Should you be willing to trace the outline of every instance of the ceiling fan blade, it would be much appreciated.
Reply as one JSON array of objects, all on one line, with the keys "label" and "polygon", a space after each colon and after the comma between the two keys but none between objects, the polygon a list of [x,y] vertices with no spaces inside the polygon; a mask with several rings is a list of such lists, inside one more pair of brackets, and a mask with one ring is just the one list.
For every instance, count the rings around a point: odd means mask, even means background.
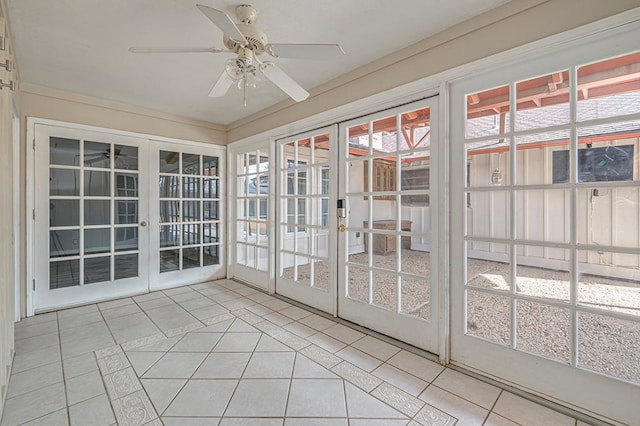
[{"label": "ceiling fan blade", "polygon": [[221,48],[213,47],[132,47],[128,49],[130,52],[139,54],[170,53],[217,53],[225,51]]},{"label": "ceiling fan blade", "polygon": [[231,86],[234,82],[230,77],[224,69],[216,82],[212,88],[208,96],[211,97],[221,97],[225,95]]},{"label": "ceiling fan blade", "polygon": [[265,62],[262,69],[263,74],[271,81],[288,95],[297,102],[303,101],[309,97],[309,93],[302,87],[273,63]]},{"label": "ceiling fan blade", "polygon": [[246,44],[247,42],[245,37],[232,20],[227,14],[219,10],[203,5],[197,4],[198,9],[229,37],[234,40]]},{"label": "ceiling fan blade", "polygon": [[276,57],[299,59],[324,60],[329,60],[338,58],[344,55],[345,53],[339,44],[293,44],[273,43],[267,45],[267,51],[271,56]]}]

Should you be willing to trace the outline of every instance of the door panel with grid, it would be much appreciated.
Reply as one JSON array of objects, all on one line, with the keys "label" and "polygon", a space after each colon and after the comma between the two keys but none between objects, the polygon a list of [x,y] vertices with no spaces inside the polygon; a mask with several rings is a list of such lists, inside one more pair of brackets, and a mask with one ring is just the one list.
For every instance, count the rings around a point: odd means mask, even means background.
[{"label": "door panel with grid", "polygon": [[37,235],[48,236],[41,244],[36,244],[35,250],[39,265],[35,272],[35,309],[40,310],[109,298],[117,295],[138,293],[147,290],[147,269],[143,261],[147,255],[147,229],[139,224],[147,218],[148,171],[141,167],[147,156],[145,142],[138,139],[104,133],[82,131],[60,127],[37,125],[36,130],[37,149],[36,162],[36,196],[35,211]]},{"label": "door panel with grid", "polygon": [[335,283],[337,272],[335,268],[335,246],[336,242],[335,221],[335,208],[335,194],[331,191],[338,173],[330,173],[330,166],[334,164],[335,146],[335,126],[277,141],[278,167],[277,258],[276,292],[327,312],[333,313],[335,302]]},{"label": "door panel with grid", "polygon": [[216,148],[195,147],[156,142],[151,149],[151,170],[156,182],[151,189],[152,202],[150,206],[151,222],[151,247],[157,255],[152,256],[150,276],[150,289],[164,288],[180,283],[185,284],[220,277],[224,270],[224,255],[222,247],[222,214],[224,207],[224,186],[221,180],[224,172],[224,151]]}]

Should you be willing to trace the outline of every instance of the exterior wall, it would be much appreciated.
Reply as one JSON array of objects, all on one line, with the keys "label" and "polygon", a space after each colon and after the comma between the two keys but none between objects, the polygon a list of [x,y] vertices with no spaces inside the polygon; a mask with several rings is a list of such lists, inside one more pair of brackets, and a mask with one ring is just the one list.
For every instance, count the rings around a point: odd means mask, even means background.
[{"label": "exterior wall", "polygon": [[[209,123],[162,113],[128,105],[38,86],[26,84],[20,87],[21,97],[21,132],[23,143],[20,155],[21,175],[21,188],[26,188],[26,150],[32,143],[26,140],[26,125],[27,117],[35,117],[132,132],[163,137],[167,137],[221,145],[226,145],[227,139],[224,127]],[[24,243],[21,255],[21,276],[26,277],[26,227],[23,222],[20,231],[21,239]],[[22,317],[26,316],[26,284],[23,279],[21,285]],[[20,217],[26,218],[26,191],[22,191],[20,197]]]},{"label": "exterior wall", "polygon": [[[640,243],[640,191],[636,188],[618,188],[599,191],[597,195],[589,189],[578,191],[578,239],[579,243],[608,246],[638,247]],[[569,220],[570,194],[565,190],[530,190],[519,192],[516,202],[518,222],[516,228],[517,238],[554,243],[569,243]],[[508,221],[509,198],[507,192],[473,192],[468,206],[469,220],[467,234],[478,237],[507,238],[510,225]],[[516,158],[518,170],[522,170],[523,185],[552,184],[552,151],[564,150],[564,147],[519,150]],[[590,264],[591,272],[628,279],[640,279],[630,274],[629,268],[639,268],[640,258],[634,255],[588,252],[582,252],[578,262]],[[505,179],[509,176],[508,153],[492,153],[470,156],[469,179],[473,186],[489,185],[492,172],[500,168]],[[520,248],[519,255],[523,264],[568,270],[568,252],[561,248],[524,246]],[[471,242],[470,256],[489,260],[508,261],[505,247],[499,244],[482,242]],[[634,145],[634,157],[633,172],[634,180],[640,179],[640,158],[637,154],[640,147],[640,138],[614,140],[594,144],[594,149],[603,146]]]},{"label": "exterior wall", "polygon": [[413,45],[370,63],[311,90],[311,97],[298,105],[288,100],[230,125],[228,136],[230,142],[237,141],[295,122],[356,101],[451,69],[546,37],[564,32],[640,6],[640,0],[593,1],[575,0],[512,0],[504,5],[462,23]]},{"label": "exterior wall", "polygon": [[[0,92],[0,149],[3,153],[0,157],[0,200],[5,201],[0,204],[0,251],[0,259],[0,417],[1,417],[9,379],[15,346],[14,341],[14,287],[14,263],[13,259],[14,243],[13,205],[8,201],[13,199],[14,170],[17,165],[13,164],[13,118],[14,100],[17,105],[16,92],[11,91],[7,88],[3,88]],[[0,72],[0,77],[5,84],[12,80],[17,85],[17,75],[16,71],[8,72],[3,68]],[[14,64],[11,45],[7,38],[5,51],[0,51],[0,63],[8,59]],[[0,5],[0,35],[5,36],[8,32],[5,27],[1,4]]]}]

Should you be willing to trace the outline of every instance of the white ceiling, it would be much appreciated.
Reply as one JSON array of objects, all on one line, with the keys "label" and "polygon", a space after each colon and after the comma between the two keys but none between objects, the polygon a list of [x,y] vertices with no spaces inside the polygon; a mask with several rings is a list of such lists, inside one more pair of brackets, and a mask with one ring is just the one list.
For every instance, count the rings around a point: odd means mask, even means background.
[{"label": "white ceiling", "polygon": [[[241,0],[7,0],[9,17],[22,82],[75,92],[220,124],[228,124],[286,99],[286,95],[268,81],[249,92],[247,108],[242,106],[240,90],[232,88],[225,97],[214,99],[207,96],[230,54],[176,54],[134,55],[127,50],[132,46],[222,46],[222,33],[195,6],[196,2],[223,10],[235,20],[235,7]],[[345,73],[508,1],[504,0],[358,0],[336,1],[286,0],[251,0],[259,13],[256,24],[267,34],[270,42],[299,43],[340,43],[347,54],[339,61],[328,62],[282,59],[274,60],[282,69],[308,90]]]}]

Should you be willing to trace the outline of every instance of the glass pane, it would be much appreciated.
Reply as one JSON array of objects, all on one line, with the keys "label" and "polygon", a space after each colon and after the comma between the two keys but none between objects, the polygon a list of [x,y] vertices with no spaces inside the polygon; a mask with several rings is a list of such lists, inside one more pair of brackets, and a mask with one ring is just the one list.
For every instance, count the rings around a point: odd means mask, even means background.
[{"label": "glass pane", "polygon": [[138,174],[128,174],[117,172],[115,174],[116,185],[115,192],[116,196],[121,197],[138,197]]},{"label": "glass pane", "polygon": [[306,256],[296,256],[297,274],[296,279],[296,283],[300,285],[310,287],[311,285],[311,269],[312,265],[311,263],[311,259]]},{"label": "glass pane", "polygon": [[59,257],[74,256],[79,254],[79,229],[74,229],[72,230],[64,230],[50,231],[50,241],[49,245],[50,255],[51,258]]},{"label": "glass pane", "polygon": [[79,200],[62,200],[52,199],[49,201],[50,207],[50,227],[63,226],[79,226]]},{"label": "glass pane", "polygon": [[430,122],[430,108],[425,108],[401,114],[401,121],[402,131],[399,136],[399,145],[398,150],[402,151],[405,150],[424,149],[429,147],[431,142],[430,135],[431,131]]},{"label": "glass pane", "polygon": [[200,178],[192,177],[183,177],[183,185],[182,198],[200,198]]},{"label": "glass pane", "polygon": [[128,170],[138,170],[138,147],[122,145],[114,145],[115,159],[115,169]]},{"label": "glass pane", "polygon": [[[638,177],[633,171],[639,157],[636,139],[631,139],[620,136],[607,135],[597,136],[603,132],[625,132],[625,123],[618,123],[607,128],[600,126],[578,129],[578,134],[597,135],[582,138],[578,141],[581,147],[578,151],[578,182],[638,181]],[[569,150],[558,150],[553,152],[553,183],[565,183],[569,181]],[[630,124],[635,130],[640,128],[640,121]]]},{"label": "glass pane", "polygon": [[640,249],[640,223],[638,219],[640,215],[640,188],[598,188],[578,190],[577,204],[578,218],[578,230],[577,235],[578,243],[582,244],[612,246]]},{"label": "glass pane", "polygon": [[[258,248],[257,251],[258,255],[257,262],[257,269],[263,271],[268,271],[269,267],[269,260],[268,249],[264,248]],[[319,282],[321,278],[317,277],[318,281],[316,281],[321,288],[324,288],[322,282]]]},{"label": "glass pane", "polygon": [[160,252],[160,273],[164,272],[175,271],[180,269],[180,249],[174,249],[170,250],[164,250]]},{"label": "glass pane", "polygon": [[160,201],[160,221],[165,223],[170,222],[180,222],[180,201]]},{"label": "glass pane", "polygon": [[467,158],[467,179],[466,186],[469,188],[477,187],[500,186],[508,185],[510,182],[510,173],[509,169],[510,153],[509,139],[499,139],[501,140],[485,141],[465,145]]},{"label": "glass pane", "polygon": [[60,169],[50,168],[50,178],[49,182],[50,192],[49,190],[50,195],[67,196],[80,196],[79,186],[80,188],[79,175],[79,170]]},{"label": "glass pane", "polygon": [[89,171],[85,170],[84,175],[84,196],[111,196],[111,172],[93,171]]},{"label": "glass pane", "polygon": [[84,253],[87,254],[103,253],[111,251],[111,235],[110,228],[101,228],[97,229],[84,229]]},{"label": "glass pane", "polygon": [[[314,288],[320,289],[325,291],[329,291],[329,280],[330,276],[329,263],[325,260],[312,260],[313,264],[313,271],[312,284]],[[262,256],[268,255],[266,249],[259,249],[258,254]],[[266,264],[266,258],[260,263]]]},{"label": "glass pane", "polygon": [[569,71],[565,70],[517,83],[516,88],[517,106],[516,110],[515,127],[517,131],[560,125],[569,123],[570,118],[569,97]]},{"label": "glass pane", "polygon": [[578,366],[635,383],[640,385],[640,370],[638,366],[638,341],[640,334],[640,323],[636,321],[625,320],[583,312],[578,312]]},{"label": "glass pane", "polygon": [[477,287],[491,288],[495,290],[510,291],[511,274],[510,267],[510,263],[485,260],[484,252],[490,247],[490,243],[468,241],[467,244],[467,281],[466,285]]},{"label": "glass pane", "polygon": [[351,265],[347,265],[347,297],[367,303],[369,303],[369,269],[361,268]]},{"label": "glass pane", "polygon": [[570,302],[569,250],[532,246],[517,246],[516,289],[518,293],[533,297]]},{"label": "glass pane", "polygon": [[578,300],[580,304],[594,308],[624,313],[635,316],[640,318],[640,259],[638,255],[600,251],[578,251]]},{"label": "glass pane", "polygon": [[315,165],[328,164],[330,160],[329,159],[329,137],[328,133],[323,135],[318,135],[313,138],[314,146],[313,144],[314,153],[313,151],[314,158],[313,162]]},{"label": "glass pane", "polygon": [[203,243],[207,244],[208,243],[215,243],[219,242],[219,223],[203,223]]},{"label": "glass pane", "polygon": [[203,201],[203,220],[218,220],[219,218],[218,201]]},{"label": "glass pane", "polygon": [[396,312],[397,302],[398,275],[375,270],[373,272],[373,304]]},{"label": "glass pane", "polygon": [[402,193],[401,201],[402,206],[413,207],[429,207],[430,196],[429,192],[430,184],[430,168],[428,167],[413,165],[410,163],[401,163],[400,172],[400,181]]},{"label": "glass pane", "polygon": [[200,244],[200,224],[188,224],[183,226],[182,233],[183,241],[183,245],[187,245]]},{"label": "glass pane", "polygon": [[517,150],[516,159],[517,163],[516,172],[517,185],[538,185],[551,183],[555,184],[568,182],[569,170],[568,154],[570,134],[569,130],[560,130],[516,137]]},{"label": "glass pane", "polygon": [[569,363],[570,359],[570,336],[571,332],[570,319],[570,310],[528,301],[518,300],[516,304],[517,330],[516,348],[521,350],[545,357]]},{"label": "glass pane", "polygon": [[397,152],[397,146],[398,132],[396,115],[380,119],[373,122],[373,133],[371,141],[371,145],[374,153],[379,152]]},{"label": "glass pane", "polygon": [[219,247],[221,246],[215,245],[209,246],[203,246],[203,266],[217,265],[220,263],[219,254]]},{"label": "glass pane", "polygon": [[431,315],[430,310],[430,286],[428,278],[418,278],[405,276],[401,276],[401,302],[401,311],[403,314],[413,316],[422,319],[429,320]]},{"label": "glass pane", "polygon": [[180,246],[180,225],[160,225],[160,247],[165,247]]},{"label": "glass pane", "polygon": [[[280,276],[286,279],[291,280],[295,279],[294,272],[294,255],[287,253],[281,253],[281,268],[282,268]],[[248,248],[251,249],[251,247]]]},{"label": "glass pane", "polygon": [[640,87],[637,83],[637,78],[634,71],[640,66],[640,51],[623,56],[609,59],[580,67],[577,71],[578,75],[578,96],[577,117],[579,121],[611,117],[637,113],[640,105]]},{"label": "glass pane", "polygon": [[180,178],[177,176],[160,176],[159,181],[160,189],[159,196],[162,198],[180,198],[180,184],[179,186]]},{"label": "glass pane", "polygon": [[182,173],[189,175],[200,175],[200,155],[194,154],[182,153]]},{"label": "glass pane", "polygon": [[[247,246],[243,244],[237,244],[236,257],[236,263],[242,265],[246,265],[247,263],[247,258],[246,254]],[[206,255],[206,250],[205,252],[205,257]]]},{"label": "glass pane", "polygon": [[138,250],[138,226],[134,227],[115,228],[115,251],[121,251]]},{"label": "glass pane", "polygon": [[69,260],[67,261],[50,262],[49,279],[49,288],[52,290],[65,287],[78,286],[80,285],[80,260]]},{"label": "glass pane", "polygon": [[[473,237],[496,238],[509,238],[510,230],[509,226],[511,209],[510,206],[510,196],[508,192],[498,191],[481,191],[477,192],[470,192],[470,204],[473,211],[468,211],[466,235]],[[504,252],[505,248],[499,251]]]},{"label": "glass pane", "polygon": [[161,173],[179,173],[179,161],[180,155],[178,152],[160,151],[159,158],[159,167]]},{"label": "glass pane", "polygon": [[503,345],[510,345],[511,341],[511,310],[510,306],[511,302],[509,298],[477,291],[467,290],[467,329],[466,334],[473,336],[478,337]]},{"label": "glass pane", "polygon": [[200,247],[194,248],[187,248],[183,249],[182,263],[183,261],[182,269],[199,268],[200,266]]},{"label": "glass pane", "polygon": [[114,272],[115,276],[115,280],[133,277],[138,277],[138,254],[128,254],[126,255],[115,256]]},{"label": "glass pane", "polygon": [[84,225],[107,225],[111,223],[110,213],[111,207],[111,202],[108,200],[84,200]]},{"label": "glass pane", "polygon": [[[219,183],[218,179],[209,179],[205,178],[203,181],[203,198],[219,198],[218,191],[218,187]],[[251,191],[251,187],[250,185],[249,191]]]},{"label": "glass pane", "polygon": [[377,233],[373,233],[373,254],[372,259],[373,261],[372,266],[376,268],[389,270],[395,273],[398,269],[398,259],[396,247],[397,247],[397,236]]},{"label": "glass pane", "polygon": [[110,281],[111,256],[106,257],[92,258],[84,259],[84,283],[86,284]]},{"label": "glass pane", "polygon": [[196,221],[200,221],[200,201],[183,201],[183,216],[182,220],[186,222]]},{"label": "glass pane", "polygon": [[569,243],[570,239],[570,191],[560,190],[533,190],[529,191],[516,191],[516,198],[517,210],[516,219],[517,223],[516,236],[518,240],[526,240],[563,243]]},{"label": "glass pane", "polygon": [[369,153],[370,142],[369,139],[369,122],[364,122],[364,123],[348,128],[349,147],[348,156],[351,157],[356,157],[370,154]]},{"label": "glass pane", "polygon": [[51,137],[50,142],[49,160],[50,164],[61,165],[78,166],[80,165],[79,156],[80,156],[79,149],[79,141],[70,139]]},{"label": "glass pane", "polygon": [[86,141],[84,144],[84,164],[86,167],[107,168],[111,168],[111,145],[107,143],[103,143]]},{"label": "glass pane", "polygon": [[510,90],[508,85],[473,94],[469,94],[466,98],[467,102],[466,138],[468,139],[493,135],[508,133],[510,127],[509,106],[509,97]]},{"label": "glass pane", "polygon": [[114,200],[115,216],[115,224],[134,224],[138,222],[138,200]]},{"label": "glass pane", "polygon": [[210,156],[203,156],[203,175],[208,176],[218,176],[219,158]]}]

